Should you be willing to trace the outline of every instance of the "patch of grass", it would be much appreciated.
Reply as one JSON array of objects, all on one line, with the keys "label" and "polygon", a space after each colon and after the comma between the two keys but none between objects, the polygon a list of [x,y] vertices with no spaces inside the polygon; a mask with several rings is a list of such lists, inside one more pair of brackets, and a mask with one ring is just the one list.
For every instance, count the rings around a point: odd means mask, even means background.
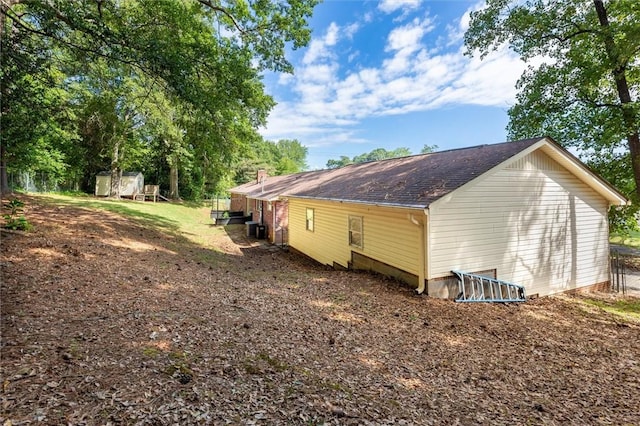
[{"label": "patch of grass", "polygon": [[635,322],[640,322],[640,299],[622,299],[609,301],[605,300],[588,298],[581,299],[583,303],[600,308],[606,312],[616,315],[623,319]]},{"label": "patch of grass", "polygon": [[143,355],[150,358],[155,358],[160,354],[160,350],[158,348],[152,347],[145,347],[143,350]]},{"label": "patch of grass", "polygon": [[269,372],[269,371],[282,372],[290,368],[289,365],[275,358],[264,352],[260,352],[257,356],[248,358],[243,362],[243,367],[248,374],[257,375],[263,375]]},{"label": "patch of grass", "polygon": [[182,363],[173,363],[169,365],[162,371],[169,376],[173,376],[177,374],[181,374],[193,376],[193,371],[186,365]]},{"label": "patch of grass", "polygon": [[225,233],[224,229],[214,227],[210,215],[210,207],[198,203],[186,204],[163,202],[152,203],[148,202],[139,202],[128,200],[117,200],[70,196],[59,194],[38,195],[38,198],[46,202],[53,202],[57,205],[65,205],[83,208],[107,210],[136,220],[146,226],[158,228],[164,232],[177,236],[181,236],[201,246],[207,246],[205,237],[218,233]]},{"label": "patch of grass", "polygon": [[261,353],[257,356],[261,359],[265,361],[273,368],[277,371],[281,372],[287,370],[289,367],[286,363],[282,362],[277,359],[272,357],[265,353]]},{"label": "patch of grass", "polygon": [[610,240],[611,243],[629,246],[632,247],[640,248],[640,231],[631,231],[627,234],[612,234]]}]

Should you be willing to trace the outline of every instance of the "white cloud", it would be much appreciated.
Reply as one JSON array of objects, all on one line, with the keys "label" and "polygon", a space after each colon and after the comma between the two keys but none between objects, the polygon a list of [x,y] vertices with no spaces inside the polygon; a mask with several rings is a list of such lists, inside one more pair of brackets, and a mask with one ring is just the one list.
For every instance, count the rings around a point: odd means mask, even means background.
[{"label": "white cloud", "polygon": [[312,40],[307,51],[306,52],[303,59],[303,64],[311,64],[322,59],[331,59],[334,55],[330,48],[336,44],[339,38],[339,33],[340,29],[338,25],[332,22],[327,29],[323,38]]},{"label": "white cloud", "polygon": [[419,49],[421,46],[420,42],[425,33],[433,29],[433,25],[430,19],[426,18],[423,21],[416,18],[410,24],[393,29],[388,36],[386,50],[396,51],[407,50],[411,52]]},{"label": "white cloud", "polygon": [[400,9],[403,10],[414,10],[420,7],[421,0],[381,0],[377,8],[388,14]]},{"label": "white cloud", "polygon": [[[339,52],[350,51],[347,42],[362,27],[362,23],[340,26],[333,22],[321,37],[312,41],[293,78],[281,81],[290,87],[296,98],[280,104],[273,111],[263,135],[272,139],[297,138],[310,147],[361,141],[357,136],[359,123],[368,118],[431,110],[451,105],[476,105],[506,107],[512,104],[515,98],[515,83],[525,67],[518,57],[505,47],[489,55],[482,61],[462,55],[465,49],[459,39],[453,47],[443,48],[437,44],[438,37],[425,37],[435,29],[435,19],[426,15],[389,31],[384,48],[380,50],[382,57],[376,65],[368,62],[366,67],[351,62],[364,56],[359,51],[340,57]],[[406,6],[406,2],[394,2],[395,8]],[[459,29],[465,25],[463,15],[458,24]],[[383,2],[386,8],[390,10],[390,3]],[[352,68],[345,71],[346,64]]]},{"label": "white cloud", "polygon": [[357,22],[351,24],[344,27],[344,34],[346,38],[352,39],[354,35],[355,34],[356,34],[361,27],[361,24]]},{"label": "white cloud", "polygon": [[339,29],[338,25],[333,22],[332,22],[329,27],[327,31],[327,33],[324,39],[324,42],[326,46],[332,46],[336,44],[338,37],[338,33]]},{"label": "white cloud", "polygon": [[465,11],[465,13],[461,16],[456,25],[448,25],[447,28],[449,44],[460,42],[463,38],[465,33],[468,29],[470,24],[470,16],[471,12],[478,11],[486,7],[486,2],[482,0],[477,3]]}]

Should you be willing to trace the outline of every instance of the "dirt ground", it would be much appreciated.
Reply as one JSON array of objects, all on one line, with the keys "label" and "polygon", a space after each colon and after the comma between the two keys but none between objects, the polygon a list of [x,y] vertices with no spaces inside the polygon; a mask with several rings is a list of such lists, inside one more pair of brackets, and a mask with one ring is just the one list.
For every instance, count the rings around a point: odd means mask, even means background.
[{"label": "dirt ground", "polygon": [[241,227],[229,227],[229,235],[209,241],[216,249],[202,247],[112,213],[51,204],[38,197],[26,199],[28,217],[36,229],[28,233],[2,231],[0,264],[2,275],[1,422],[4,426],[23,424],[153,424],[273,425],[278,424],[391,425],[640,424],[640,325],[581,303],[581,297],[540,298],[523,304],[461,304],[419,296],[396,282],[365,274],[330,270],[291,253],[245,240]]}]

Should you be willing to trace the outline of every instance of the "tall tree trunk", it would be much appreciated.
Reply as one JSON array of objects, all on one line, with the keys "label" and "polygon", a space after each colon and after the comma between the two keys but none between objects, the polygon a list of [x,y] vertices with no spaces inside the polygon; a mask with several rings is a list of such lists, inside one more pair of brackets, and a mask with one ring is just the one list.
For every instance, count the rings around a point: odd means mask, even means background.
[{"label": "tall tree trunk", "polygon": [[[6,49],[8,49],[7,37],[11,35],[11,29],[6,29],[4,25],[7,25],[6,15],[6,11],[13,6],[18,3],[18,0],[4,0],[0,2],[0,63],[4,63],[4,53]],[[0,194],[7,194],[11,192],[8,182],[7,168],[6,151],[4,143],[0,142]],[[6,106],[4,104],[0,113],[0,124],[1,122],[1,117],[5,115]],[[2,92],[1,97],[4,98],[4,90],[6,86],[6,82],[3,82]]]},{"label": "tall tree trunk", "polygon": [[11,191],[8,184],[8,178],[6,164],[6,154],[4,145],[0,143],[0,195],[9,194]]},{"label": "tall tree trunk", "polygon": [[110,193],[110,197],[120,199],[120,184],[122,172],[119,167],[119,148],[120,142],[116,141],[113,148],[111,165],[110,170],[111,174]]},{"label": "tall tree trunk", "polygon": [[626,136],[631,158],[635,184],[636,184],[636,194],[640,199],[640,143],[639,126],[640,126],[632,107],[632,100],[626,77],[626,72],[627,64],[620,56],[620,51],[617,46],[613,35],[610,28],[607,11],[602,0],[594,0],[594,4],[600,24],[604,31],[604,40],[606,52],[613,68],[612,72],[621,104],[621,110],[622,116],[626,129]]},{"label": "tall tree trunk", "polygon": [[179,200],[178,179],[178,161],[177,154],[172,154],[170,162],[170,189],[169,198],[175,200]]}]

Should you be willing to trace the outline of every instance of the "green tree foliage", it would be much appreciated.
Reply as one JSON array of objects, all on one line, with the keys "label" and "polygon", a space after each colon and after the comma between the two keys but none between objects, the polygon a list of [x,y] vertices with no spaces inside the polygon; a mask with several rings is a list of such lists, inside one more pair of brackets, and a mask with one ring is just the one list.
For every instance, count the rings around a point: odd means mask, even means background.
[{"label": "green tree foliage", "polygon": [[0,121],[1,125],[0,140],[0,190],[6,193],[7,181],[7,172],[46,173],[50,184],[54,185],[63,180],[66,167],[60,145],[73,145],[77,138],[74,131],[74,118],[72,113],[66,109],[68,93],[58,88],[64,77],[59,68],[49,60],[51,48],[45,41],[32,34],[17,33],[12,38],[2,38],[2,45],[0,51]]},{"label": "green tree foliage", "polygon": [[275,145],[275,157],[277,160],[276,170],[278,175],[296,173],[307,169],[306,159],[308,151],[307,147],[303,146],[298,140],[288,140],[284,139],[278,141]]},{"label": "green tree foliage", "polygon": [[246,152],[242,159],[237,162],[235,166],[236,172],[235,183],[240,184],[255,180],[257,170],[262,169],[266,171],[268,175],[280,175],[296,173],[306,170],[308,166],[306,160],[308,148],[304,146],[297,140],[287,140],[285,139],[273,142],[260,139],[254,142],[251,147],[251,150]]},{"label": "green tree foliage", "polygon": [[[81,151],[90,152],[98,142],[125,149],[124,153],[111,149],[112,170],[119,169],[128,161],[132,162],[147,148],[166,145],[164,154],[171,174],[171,191],[178,198],[178,181],[188,172],[189,193],[197,193],[213,179],[222,179],[221,173],[213,170],[227,168],[241,155],[247,143],[256,139],[256,128],[264,123],[274,101],[265,92],[260,73],[264,70],[291,72],[292,67],[285,57],[286,47],[298,48],[309,43],[310,31],[307,24],[317,0],[275,1],[153,0],[49,0],[45,1],[7,0],[0,3],[0,35],[2,39],[2,121],[14,113],[13,105],[20,101],[14,94],[25,79],[48,69],[63,57],[66,76],[62,81],[84,83],[89,73],[82,65],[104,62],[106,70],[117,73],[107,77],[112,89],[116,83],[136,82],[161,93],[171,105],[176,126],[162,125],[152,109],[130,98],[129,94],[108,94],[102,89],[81,100],[84,104],[67,105],[67,111],[79,111],[83,114],[79,122],[83,127]],[[3,143],[2,163],[20,164],[33,139],[13,128]],[[148,156],[148,167],[157,172],[161,169],[157,156]],[[71,150],[65,153],[80,165],[82,156]],[[47,107],[38,104],[37,110],[47,113]],[[59,88],[62,82],[58,81],[47,88]],[[6,178],[3,174],[2,187],[6,191]]]},{"label": "green tree foliage", "polygon": [[343,167],[350,164],[354,164],[353,163],[352,159],[347,156],[340,156],[340,158],[338,159],[329,159],[326,164],[327,169],[333,169]]},{"label": "green tree foliage", "polygon": [[402,157],[411,155],[411,152],[409,148],[401,147],[390,151],[383,148],[377,148],[368,153],[366,153],[355,156],[351,159],[346,156],[342,156],[337,160],[333,159],[327,160],[326,167],[330,169],[342,167],[350,164],[367,162]]},{"label": "green tree foliage", "polygon": [[479,53],[482,57],[506,43],[526,61],[533,60],[542,64],[529,67],[519,79],[517,102],[510,110],[509,137],[515,139],[544,135],[552,136],[565,146],[576,148],[585,161],[627,195],[637,200],[640,192],[640,104],[637,98],[640,86],[640,2],[625,0],[585,0],[575,1],[553,0],[488,0],[486,7],[471,14],[470,26],[464,38],[469,54]]},{"label": "green tree foliage", "polygon": [[438,145],[431,145],[425,144],[421,150],[420,154],[425,154],[434,152],[438,150]]}]

